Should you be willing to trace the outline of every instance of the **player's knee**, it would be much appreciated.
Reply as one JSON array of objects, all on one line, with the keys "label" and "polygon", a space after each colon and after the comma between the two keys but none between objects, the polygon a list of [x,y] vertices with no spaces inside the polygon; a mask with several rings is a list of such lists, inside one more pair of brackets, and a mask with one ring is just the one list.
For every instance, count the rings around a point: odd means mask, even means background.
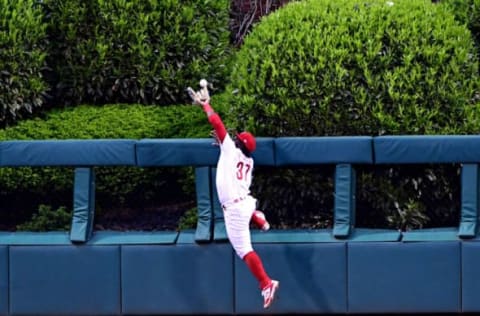
[{"label": "player's knee", "polygon": [[239,258],[243,260],[244,257],[249,253],[253,251],[253,249],[250,245],[250,247],[242,247],[236,248],[234,247],[236,253]]}]

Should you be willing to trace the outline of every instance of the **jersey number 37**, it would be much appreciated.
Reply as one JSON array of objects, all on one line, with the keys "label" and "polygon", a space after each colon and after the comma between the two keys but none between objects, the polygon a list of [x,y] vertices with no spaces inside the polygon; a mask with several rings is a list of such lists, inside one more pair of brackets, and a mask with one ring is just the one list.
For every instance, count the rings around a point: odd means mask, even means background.
[{"label": "jersey number 37", "polygon": [[241,180],[246,179],[251,167],[249,164],[245,164],[242,162],[238,162],[237,165],[237,169],[236,176],[237,174],[237,179]]}]

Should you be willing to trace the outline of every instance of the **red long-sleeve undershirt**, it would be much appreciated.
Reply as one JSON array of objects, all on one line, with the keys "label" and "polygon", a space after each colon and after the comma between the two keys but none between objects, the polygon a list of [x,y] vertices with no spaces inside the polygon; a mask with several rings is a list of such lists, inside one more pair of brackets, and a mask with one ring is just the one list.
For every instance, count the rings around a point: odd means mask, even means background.
[{"label": "red long-sleeve undershirt", "polygon": [[202,105],[204,111],[207,115],[207,117],[210,123],[214,129],[217,135],[220,142],[223,143],[224,140],[227,134],[227,131],[225,127],[223,122],[220,117],[207,102]]}]

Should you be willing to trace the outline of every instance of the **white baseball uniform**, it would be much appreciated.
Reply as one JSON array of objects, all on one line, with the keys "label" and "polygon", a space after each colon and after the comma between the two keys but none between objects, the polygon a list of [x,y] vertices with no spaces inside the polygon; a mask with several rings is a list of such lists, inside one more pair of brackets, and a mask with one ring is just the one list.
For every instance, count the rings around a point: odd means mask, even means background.
[{"label": "white baseball uniform", "polygon": [[219,201],[224,211],[224,216],[227,235],[230,242],[239,257],[243,259],[246,254],[253,251],[250,234],[249,226],[252,215],[256,208],[256,199],[250,195],[250,187],[252,180],[252,171],[254,166],[254,162],[252,158],[247,156],[236,146],[234,141],[228,133],[220,117],[209,104],[204,104],[203,108],[207,115],[210,123],[214,128],[220,148],[220,156],[217,163],[216,178],[216,185]]},{"label": "white baseball uniform", "polygon": [[217,164],[216,179],[217,194],[224,210],[224,216],[227,233],[229,239],[238,256],[242,258],[248,253],[253,250],[251,243],[251,239],[249,229],[249,225],[252,215],[256,208],[256,199],[250,195],[250,187],[252,180],[252,173],[254,162],[252,158],[244,155],[240,149],[236,147],[234,142],[228,133],[220,144],[220,156]]},{"label": "white baseball uniform", "polygon": [[218,197],[224,211],[225,224],[228,238],[237,255],[244,261],[254,276],[258,280],[264,301],[264,308],[268,308],[274,299],[275,293],[279,286],[279,282],[271,279],[265,270],[261,259],[253,249],[251,241],[249,224],[256,209],[256,199],[250,195],[250,187],[252,180],[252,171],[254,166],[254,162],[252,158],[244,154],[241,149],[237,147],[234,141],[227,132],[225,127],[220,117],[206,101],[202,105],[203,109],[207,115],[210,123],[214,128],[215,132],[220,148],[220,156],[217,163],[216,180],[216,185]]}]

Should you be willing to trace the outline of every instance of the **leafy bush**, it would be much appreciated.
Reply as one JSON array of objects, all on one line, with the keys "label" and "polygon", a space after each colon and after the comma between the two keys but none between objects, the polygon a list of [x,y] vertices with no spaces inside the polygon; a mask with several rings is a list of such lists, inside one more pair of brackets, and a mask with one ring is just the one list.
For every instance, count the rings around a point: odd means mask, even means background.
[{"label": "leafy bush", "polygon": [[[480,0],[441,0],[439,3],[446,6],[450,8],[456,19],[461,23],[467,25],[472,34],[476,41],[477,45],[480,45]],[[477,48],[480,49],[480,46]]]},{"label": "leafy bush", "polygon": [[231,90],[237,89],[239,97],[233,100],[242,123],[264,135],[286,136],[291,135],[354,135],[475,133],[478,124],[465,131],[464,125],[449,122],[463,122],[469,107],[475,104],[475,93],[479,91],[479,78],[474,46],[468,29],[456,22],[452,14],[443,7],[423,1],[401,1],[390,7],[383,0],[363,2],[351,0],[336,1],[306,1],[290,3],[263,19],[246,39],[244,45],[238,54],[231,78]]},{"label": "leafy bush", "polygon": [[196,228],[198,217],[198,212],[196,208],[192,208],[192,209],[187,210],[184,215],[180,218],[178,225],[178,230],[194,229]]},{"label": "leafy bush", "polygon": [[43,204],[39,206],[38,213],[33,214],[32,218],[27,222],[24,223],[17,226],[17,230],[22,231],[30,231],[34,232],[49,231],[69,231],[70,229],[72,213],[65,207],[61,207],[54,211],[51,206],[43,205]]},{"label": "leafy bush", "polygon": [[44,102],[43,96],[48,90],[48,86],[42,76],[43,69],[46,65],[45,59],[47,50],[46,31],[46,25],[42,20],[43,16],[41,8],[34,4],[38,1],[32,0],[19,1],[15,0],[0,0],[0,7],[0,47],[3,47],[0,51],[0,125],[5,126],[34,111],[34,109],[42,106]]},{"label": "leafy bush", "polygon": [[178,104],[186,100],[185,87],[193,84],[192,78],[208,77],[210,81],[221,87],[226,74],[229,54],[229,36],[228,27],[229,0],[199,2],[195,1],[138,1],[116,0],[109,1],[49,0],[45,2],[49,26],[49,33],[52,46],[49,64],[52,69],[50,78],[55,89],[55,101],[61,106],[71,104],[139,103],[144,104]]},{"label": "leafy bush", "polygon": [[[299,2],[292,2],[262,19],[245,39],[241,50],[236,54],[227,94],[231,96],[232,117],[237,117],[239,126],[245,127],[262,136],[285,136],[417,134],[462,134],[477,133],[480,127],[478,98],[480,87],[477,55],[471,34],[465,24],[458,23],[449,8],[426,1],[394,1],[393,6],[384,1],[331,0],[319,1],[307,0]],[[358,204],[363,218],[376,218],[368,215],[377,212],[382,214],[387,226],[405,229],[438,224],[435,220],[437,213],[450,214],[458,209],[458,166],[415,166],[413,171],[391,167],[381,170],[359,169]],[[332,209],[331,196],[333,192],[324,188],[332,186],[331,173],[323,170],[294,170],[294,177],[288,176],[293,170],[279,170],[278,178],[267,174],[256,178],[256,189],[266,207],[282,214],[297,214],[307,209],[328,207],[325,213]],[[455,216],[441,216],[442,225],[453,225],[452,220]],[[303,187],[309,182],[309,195],[288,188]],[[377,220],[358,224],[371,226],[379,224]],[[319,177],[327,177],[322,184],[314,180]],[[293,179],[279,183],[278,179]],[[375,171],[374,179],[368,175]]]}]

